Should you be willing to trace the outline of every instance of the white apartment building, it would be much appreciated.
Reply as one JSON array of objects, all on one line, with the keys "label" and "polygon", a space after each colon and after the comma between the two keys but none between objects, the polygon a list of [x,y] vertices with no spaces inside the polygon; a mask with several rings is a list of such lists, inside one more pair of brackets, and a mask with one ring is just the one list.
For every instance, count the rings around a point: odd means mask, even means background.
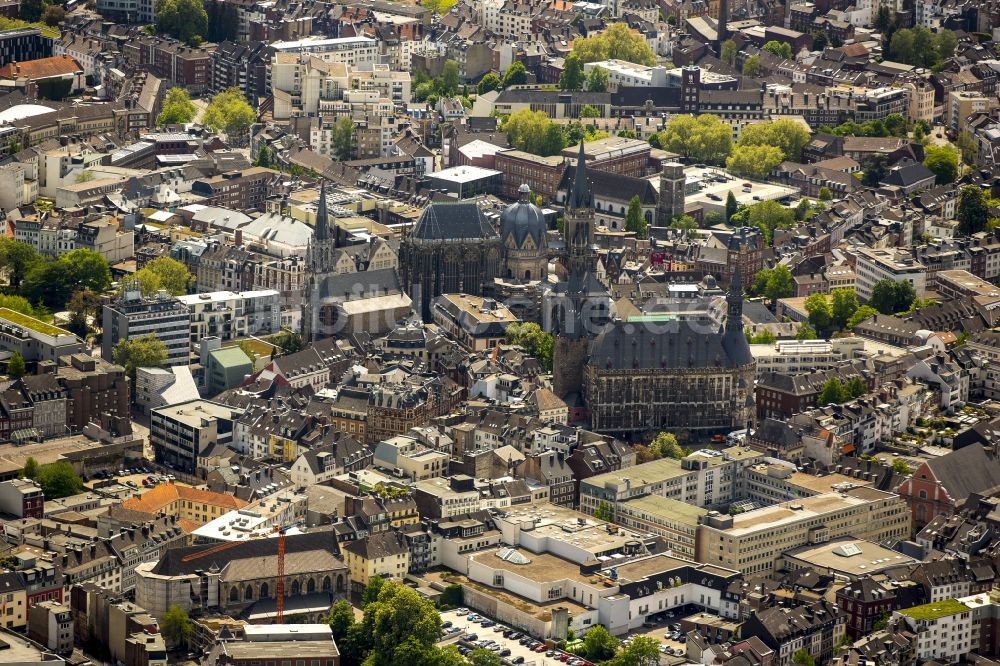
[{"label": "white apartment building", "polygon": [[870,300],[874,284],[883,279],[909,282],[913,287],[918,297],[923,297],[926,290],[926,268],[905,252],[894,248],[858,248],[857,253],[856,278],[855,287],[858,298],[865,301]]},{"label": "white apartment building", "polygon": [[411,84],[409,71],[392,71],[388,65],[366,62],[356,65],[344,62],[324,61],[318,56],[307,57],[297,53],[279,52],[273,55],[271,71],[271,87],[275,102],[274,117],[283,119],[296,115],[347,115],[354,111],[364,111],[368,114],[391,115],[397,106],[411,102]]},{"label": "white apartment building", "polygon": [[327,62],[341,62],[353,66],[364,64],[373,64],[378,60],[379,48],[377,40],[366,37],[346,37],[330,39],[308,38],[300,40],[273,43],[270,47],[277,53],[288,53],[313,56]]},{"label": "white apartment building", "polygon": [[188,308],[190,316],[190,343],[192,350],[203,337],[218,336],[223,342],[252,335],[264,335],[279,332],[281,316],[281,294],[275,290],[238,292],[222,291],[178,296],[177,300]]},{"label": "white apartment building", "polygon": [[639,87],[667,87],[667,71],[665,67],[659,66],[650,67],[616,59],[610,59],[584,64],[584,72],[589,75],[590,71],[597,67],[607,71],[609,84],[616,86]]},{"label": "white apartment building", "polygon": [[910,608],[895,611],[893,615],[902,621],[917,634],[915,656],[921,662],[934,660],[946,663],[957,663],[961,658],[972,650],[972,609],[967,605],[955,599],[945,599]]},{"label": "white apartment building", "polygon": [[967,118],[973,114],[987,111],[990,105],[990,99],[977,91],[949,91],[945,112],[947,116],[947,125],[958,132],[964,130]]},{"label": "white apartment building", "polygon": [[752,354],[757,363],[757,376],[770,372],[790,374],[806,373],[830,368],[837,363],[845,359],[852,358],[856,353],[865,350],[864,341],[858,338],[842,338],[831,340],[784,340],[771,344],[755,344],[750,346]]}]

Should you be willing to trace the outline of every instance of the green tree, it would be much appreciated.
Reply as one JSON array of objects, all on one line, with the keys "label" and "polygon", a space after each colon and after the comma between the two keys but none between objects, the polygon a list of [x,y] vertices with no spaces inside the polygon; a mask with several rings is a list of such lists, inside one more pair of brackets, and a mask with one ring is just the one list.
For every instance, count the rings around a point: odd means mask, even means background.
[{"label": "green tree", "polygon": [[129,377],[133,379],[133,387],[137,368],[158,368],[163,367],[167,359],[167,351],[163,342],[151,334],[139,338],[119,340],[112,349],[112,358],[113,362],[125,368]]},{"label": "green tree", "polygon": [[41,98],[53,101],[62,101],[71,94],[73,82],[72,79],[47,78],[37,81],[36,86],[37,95]]},{"label": "green tree", "polygon": [[576,38],[573,43],[573,52],[579,56],[582,63],[601,61],[611,59],[618,59],[637,64],[649,66],[655,65],[656,61],[655,55],[643,36],[623,23],[612,23],[602,32],[592,37]]},{"label": "green tree", "polygon": [[[441,621],[440,615],[432,603],[407,586],[395,581],[385,581],[376,598],[365,606],[362,627],[368,643],[368,656],[363,662],[365,666],[386,666],[395,665],[402,661],[412,661],[403,657],[412,654],[412,650],[432,650],[440,637]],[[405,648],[401,654],[396,654],[401,648]]]},{"label": "green tree", "polygon": [[481,95],[496,90],[501,90],[503,87],[502,79],[492,72],[487,72],[481,79],[478,84],[477,89],[478,94]]},{"label": "green tree", "polygon": [[26,372],[26,366],[24,358],[18,353],[14,352],[8,362],[7,369],[7,374],[12,378],[17,379],[23,376]]},{"label": "green tree", "polygon": [[831,291],[831,311],[833,324],[838,328],[842,328],[846,327],[848,322],[858,308],[858,303],[856,295],[853,289],[849,288],[838,288]]},{"label": "green tree", "polygon": [[183,609],[176,605],[171,605],[160,619],[159,625],[160,631],[167,643],[175,647],[185,644],[192,630],[192,625],[187,612]]},{"label": "green tree", "polygon": [[647,224],[642,212],[641,206],[641,202],[638,196],[635,196],[630,200],[625,220],[625,229],[635,233],[637,238],[641,239],[645,238]]},{"label": "green tree", "polygon": [[614,522],[614,513],[610,504],[604,500],[600,500],[592,515],[597,519],[607,522]]},{"label": "green tree", "polygon": [[794,282],[792,274],[786,265],[780,263],[772,269],[763,269],[756,274],[751,290],[755,294],[760,295],[772,301],[792,296],[794,292]]},{"label": "green tree", "polygon": [[29,22],[36,22],[40,20],[47,5],[46,0],[21,0],[18,15],[20,19]]},{"label": "green tree", "polygon": [[812,33],[813,41],[812,47],[814,51],[823,51],[830,45],[830,41],[826,33],[820,29]]},{"label": "green tree", "polygon": [[584,104],[581,108],[579,112],[579,118],[601,118],[601,112],[595,107],[588,104]]},{"label": "green tree", "polygon": [[868,388],[860,377],[853,377],[845,384],[845,390],[850,398],[857,398],[863,396],[868,392]]},{"label": "green tree", "polygon": [[72,285],[78,289],[89,289],[96,292],[105,292],[110,286],[112,281],[109,267],[106,259],[97,252],[84,248],[78,248],[62,256],[57,261],[65,264],[73,277]]},{"label": "green tree", "polygon": [[194,276],[189,272],[185,264],[170,257],[164,256],[150,261],[141,270],[150,272],[158,277],[162,289],[174,296],[182,295],[187,293],[194,280]]},{"label": "green tree", "polygon": [[49,26],[54,27],[60,25],[63,21],[65,19],[66,13],[65,9],[59,5],[47,5],[42,15],[42,22]]},{"label": "green tree", "polygon": [[155,6],[155,19],[157,32],[169,34],[174,37],[189,44],[195,45],[200,43],[208,33],[208,14],[201,0],[158,0]]},{"label": "green tree", "polygon": [[826,331],[830,326],[832,322],[832,310],[827,294],[815,293],[807,297],[805,303],[805,308],[807,312],[810,325],[818,331]]},{"label": "green tree", "polygon": [[959,174],[958,164],[959,158],[958,152],[951,145],[939,146],[930,145],[925,148],[924,166],[935,174],[935,182],[939,185],[946,185],[955,182]]},{"label": "green tree", "polygon": [[449,584],[442,592],[440,599],[440,606],[455,608],[463,606],[464,602],[464,596],[463,587],[458,584]]},{"label": "green tree", "polygon": [[19,288],[23,279],[30,270],[43,263],[42,257],[34,247],[25,243],[13,240],[4,236],[0,236],[0,266],[7,274],[10,286],[15,290]]},{"label": "green tree", "polygon": [[894,28],[895,18],[888,5],[879,5],[875,18],[874,24],[875,30],[885,37],[887,41],[890,38]]},{"label": "green tree", "polygon": [[972,235],[985,229],[989,216],[989,208],[986,195],[980,187],[973,185],[965,185],[960,190],[957,214],[959,232],[965,235]]},{"label": "green tree", "polygon": [[468,653],[466,656],[470,666],[501,666],[501,659],[498,654],[492,651],[481,648],[477,648]]},{"label": "green tree", "polygon": [[795,338],[798,340],[813,340],[818,338],[818,334],[814,328],[808,324],[801,324],[796,332]]},{"label": "green tree", "polygon": [[762,329],[759,333],[755,334],[752,333],[748,327],[744,332],[749,344],[766,344],[773,345],[776,341],[775,335],[768,329]]},{"label": "green tree", "polygon": [[177,87],[172,87],[167,92],[161,107],[161,111],[157,119],[158,125],[171,125],[191,123],[196,118],[197,110],[185,88]]},{"label": "green tree", "polygon": [[807,650],[803,648],[797,651],[792,658],[792,662],[798,666],[816,666],[813,658]]},{"label": "green tree", "polygon": [[455,60],[446,59],[442,67],[442,72],[440,76],[439,93],[444,96],[451,97],[455,96],[459,88],[459,65]]},{"label": "green tree", "polygon": [[[241,92],[238,87],[231,87],[213,96],[203,115],[202,122],[214,132],[224,131],[230,141],[238,142],[245,140],[249,128],[256,121],[256,115]],[[167,2],[173,0],[161,0]]]},{"label": "green tree", "polygon": [[71,464],[63,461],[43,465],[39,468],[35,479],[42,490],[45,498],[51,500],[78,494],[84,491],[84,483],[75,472]]},{"label": "green tree", "polygon": [[818,193],[818,199],[821,201],[832,201],[833,197],[831,190],[826,186],[822,186]]},{"label": "green tree", "polygon": [[287,330],[283,330],[270,340],[272,344],[279,348],[284,355],[292,354],[301,350],[304,345],[301,335],[295,332]]},{"label": "green tree", "polygon": [[511,145],[520,150],[542,156],[549,156],[559,154],[566,145],[566,139],[559,127],[552,122],[544,112],[522,109],[511,114],[504,125],[504,130]]},{"label": "green tree", "polygon": [[802,151],[810,139],[810,132],[799,122],[787,119],[751,124],[742,129],[739,142],[739,146],[772,146],[781,150],[784,159],[799,162],[801,158]]},{"label": "green tree", "polygon": [[503,76],[503,87],[506,88],[516,85],[522,85],[527,83],[527,72],[523,62],[516,60],[508,67]]},{"label": "green tree", "polygon": [[780,58],[791,59],[793,55],[791,45],[786,42],[779,42],[776,40],[771,40],[763,45],[762,50],[766,51]]},{"label": "green tree", "polygon": [[585,635],[583,641],[583,648],[584,656],[590,661],[594,663],[605,661],[614,657],[618,649],[619,641],[611,635],[603,625],[594,625]]},{"label": "green tree", "polygon": [[734,65],[737,53],[737,46],[733,39],[727,39],[722,43],[721,50],[720,59],[731,66]]},{"label": "green tree", "polygon": [[629,645],[621,649],[615,657],[605,662],[601,666],[656,666],[659,662],[659,643],[654,639],[644,636],[636,636]]},{"label": "green tree", "polygon": [[888,174],[888,167],[885,155],[878,154],[867,161],[861,183],[867,187],[878,187],[882,180]]},{"label": "green tree", "polygon": [[785,159],[781,149],[773,146],[759,145],[749,146],[737,145],[732,151],[726,161],[726,166],[729,171],[740,177],[763,180]]},{"label": "green tree", "polygon": [[760,59],[758,55],[750,55],[744,62],[742,70],[743,77],[754,78],[760,76],[761,70]]},{"label": "green tree", "polygon": [[22,478],[30,479],[34,479],[37,477],[39,470],[39,465],[36,459],[29,456],[26,460],[21,475]]},{"label": "green tree", "polygon": [[730,190],[727,195],[725,207],[725,215],[727,224],[738,209],[738,203],[732,190]]},{"label": "green tree", "polygon": [[853,330],[858,324],[872,316],[878,314],[878,311],[874,308],[868,305],[860,305],[847,321],[846,328]]},{"label": "green tree", "polygon": [[661,148],[681,155],[689,160],[717,164],[721,164],[732,149],[732,128],[714,115],[703,114],[697,117],[689,115],[679,115],[672,118],[658,138]]},{"label": "green tree", "polygon": [[606,70],[600,67],[593,67],[587,75],[586,86],[587,90],[591,92],[606,92],[608,85],[608,74]]},{"label": "green tree", "polygon": [[760,229],[765,239],[766,244],[770,245],[773,240],[775,231],[779,229],[789,229],[795,224],[795,216],[794,212],[782,206],[777,202],[771,200],[756,203],[751,206],[740,208],[730,219],[730,224],[734,226],[753,226]]},{"label": "green tree", "polygon": [[377,600],[379,594],[386,583],[386,579],[378,575],[370,578],[362,594],[361,606],[363,610],[371,603]]},{"label": "green tree", "polygon": [[[689,215],[683,214],[674,218],[669,225],[669,228],[674,229],[682,230],[688,238],[695,236],[695,233],[698,228],[697,222]],[[642,221],[643,236],[641,238],[645,237],[646,224],[644,218]],[[706,215],[706,223],[708,219]]]},{"label": "green tree", "polygon": [[355,128],[355,124],[351,118],[345,116],[334,122],[331,128],[331,148],[335,159],[343,161],[351,158],[353,150],[353,139]]},{"label": "green tree", "polygon": [[272,159],[272,155],[270,149],[266,144],[262,144],[259,149],[253,165],[265,168],[276,168]]},{"label": "green tree", "polygon": [[563,90],[579,90],[583,87],[584,81],[584,74],[583,63],[576,52],[571,52],[565,57],[563,70],[560,76],[559,87]]},{"label": "green tree", "polygon": [[896,281],[886,278],[876,282],[873,286],[869,305],[883,314],[893,314],[907,311],[916,297],[915,288],[907,281]]},{"label": "green tree", "polygon": [[[888,625],[890,617],[888,611],[881,611],[873,623],[873,631],[880,631],[885,629]],[[893,465],[894,471],[896,467],[896,462],[902,462],[906,465],[905,461],[894,461]],[[898,473],[908,474],[910,473],[908,464],[906,466],[908,471]]]},{"label": "green tree", "polygon": [[355,618],[353,608],[349,602],[345,600],[339,600],[333,604],[328,615],[323,620],[323,622],[330,625],[334,640],[340,643],[346,638],[351,628],[355,623]]},{"label": "green tree", "polygon": [[835,377],[831,377],[823,385],[817,396],[816,401],[816,406],[825,406],[829,404],[842,404],[850,397],[843,383]]},{"label": "green tree", "polygon": [[655,457],[654,459],[667,458],[680,459],[684,457],[684,452],[678,443],[676,437],[672,433],[664,432],[660,432],[650,443],[649,448]]},{"label": "green tree", "polygon": [[544,369],[551,370],[552,364],[553,339],[551,334],[544,332],[538,324],[531,322],[517,324],[510,324],[505,331],[505,339],[508,344],[521,346],[529,354],[538,360]]}]

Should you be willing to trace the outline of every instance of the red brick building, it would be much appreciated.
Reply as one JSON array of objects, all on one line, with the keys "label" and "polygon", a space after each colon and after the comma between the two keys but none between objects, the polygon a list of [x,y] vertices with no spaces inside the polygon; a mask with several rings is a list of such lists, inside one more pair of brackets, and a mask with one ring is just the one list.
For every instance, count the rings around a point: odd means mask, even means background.
[{"label": "red brick building", "polygon": [[911,509],[913,528],[918,531],[937,515],[951,516],[955,512],[957,503],[966,499],[972,493],[979,493],[1000,485],[1000,465],[995,456],[978,444],[972,444],[948,454],[929,460],[918,467],[908,479],[898,486],[896,492],[908,501]]}]

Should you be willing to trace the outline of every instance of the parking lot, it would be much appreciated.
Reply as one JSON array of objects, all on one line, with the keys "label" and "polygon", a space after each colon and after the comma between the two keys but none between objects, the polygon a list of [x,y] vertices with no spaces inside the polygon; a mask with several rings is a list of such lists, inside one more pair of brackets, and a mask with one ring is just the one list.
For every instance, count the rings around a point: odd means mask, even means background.
[{"label": "parking lot", "polygon": [[[527,636],[515,629],[480,616],[473,611],[464,608],[442,613],[442,621],[445,626],[445,631],[450,631],[442,642],[446,644],[457,644],[460,650],[466,652],[480,647],[491,649],[499,654],[505,664],[517,664],[541,666],[594,666],[585,660],[547,647],[540,652],[532,649],[530,645],[534,644],[542,646],[542,642]],[[505,637],[504,632],[511,634]]]},{"label": "parking lot", "polygon": [[92,489],[95,485],[105,483],[110,480],[139,490],[152,487],[161,482],[167,482],[173,480],[170,476],[156,471],[148,466],[139,466],[135,467],[124,468],[106,473],[96,474],[85,481],[85,486]]},{"label": "parking lot", "polygon": [[[442,621],[447,634],[441,643],[458,645],[460,650],[466,653],[472,649],[480,648],[489,649],[499,654],[505,664],[518,664],[542,666],[592,666],[589,661],[545,646],[540,652],[530,646],[542,643],[500,623],[496,623],[468,609],[462,608],[442,613]],[[679,633],[680,614],[675,617],[666,617],[661,624],[631,632],[621,640],[626,644],[638,636],[646,636],[660,643],[661,661],[665,664],[686,656],[686,637]]]}]

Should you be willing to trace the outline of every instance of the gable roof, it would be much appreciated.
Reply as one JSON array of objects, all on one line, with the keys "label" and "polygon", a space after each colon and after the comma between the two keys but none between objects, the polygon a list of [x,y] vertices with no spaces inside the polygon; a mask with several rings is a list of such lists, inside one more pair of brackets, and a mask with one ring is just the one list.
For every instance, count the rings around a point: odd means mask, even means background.
[{"label": "gable roof", "polygon": [[972,493],[979,492],[1000,485],[1000,465],[996,459],[989,456],[983,447],[977,444],[973,444],[939,457],[929,460],[925,463],[939,483],[955,501],[966,498]]}]

